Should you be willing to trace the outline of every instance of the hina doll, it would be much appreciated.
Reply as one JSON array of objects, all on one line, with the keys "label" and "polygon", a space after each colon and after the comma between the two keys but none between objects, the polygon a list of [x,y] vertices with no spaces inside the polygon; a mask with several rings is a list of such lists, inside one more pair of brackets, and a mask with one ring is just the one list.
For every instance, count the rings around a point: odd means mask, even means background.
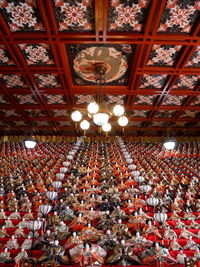
[{"label": "hina doll", "polygon": [[63,247],[59,245],[59,241],[57,240],[55,240],[53,244],[50,244],[50,245],[47,249],[45,253],[39,258],[38,262],[40,263],[48,261],[52,261],[51,262],[56,264],[57,262],[61,264],[68,265],[70,264],[70,261],[67,255],[64,255],[65,251]]},{"label": "hina doll", "polygon": [[9,216],[5,222],[5,226],[4,224],[5,228],[15,228],[15,227],[10,219],[10,218]]},{"label": "hina doll", "polygon": [[59,240],[63,240],[67,238],[68,238],[69,234],[70,236],[69,229],[66,224],[62,221],[61,221],[59,225],[58,227],[57,225],[58,230],[58,234]]},{"label": "hina doll", "polygon": [[0,254],[0,263],[3,263],[1,262],[5,263],[9,263],[13,261],[10,255],[10,252],[8,252],[8,248],[5,248],[4,251],[3,250]]},{"label": "hina doll", "polygon": [[2,226],[2,229],[0,229],[0,238],[2,238],[9,237],[9,236],[5,228],[5,226]]},{"label": "hina doll", "polygon": [[190,235],[192,237],[196,237],[196,235],[191,232],[187,230],[186,231],[186,227],[184,227],[180,235],[179,234],[179,238],[182,238],[189,239]]},{"label": "hina doll", "polygon": [[113,225],[112,230],[113,233],[116,234],[117,238],[120,239],[130,239],[132,237],[130,232],[128,231],[128,227],[124,224],[123,224],[121,219],[119,219],[117,223]]},{"label": "hina doll", "polygon": [[18,202],[16,198],[12,198],[14,199],[10,199],[7,205],[8,211],[16,211],[14,210],[18,209]]},{"label": "hina doll", "polygon": [[70,249],[78,245],[83,244],[83,240],[82,236],[80,236],[76,233],[78,232],[73,232],[71,238],[70,236],[64,246],[64,249]]},{"label": "hina doll", "polygon": [[19,243],[18,245],[17,238],[16,240],[14,234],[11,238],[11,240],[10,238],[5,246],[7,248],[11,250],[14,249],[18,249],[19,247]]},{"label": "hina doll", "polygon": [[49,227],[53,227],[53,228],[59,225],[61,220],[60,217],[57,212],[54,212],[53,216],[52,216],[48,219],[47,226]]},{"label": "hina doll", "polygon": [[116,234],[110,233],[112,232],[108,229],[105,234],[101,235],[99,242],[98,240],[98,245],[107,251],[108,250],[113,250],[117,244],[118,243]]},{"label": "hina doll", "polygon": [[161,245],[157,242],[156,242],[154,246],[152,248],[149,253],[149,255],[145,256],[142,262],[144,263],[142,264],[155,264],[157,262],[165,262],[169,264],[173,264],[177,263],[175,259],[172,257],[171,256],[168,250],[168,249]]},{"label": "hina doll", "polygon": [[111,228],[115,223],[115,221],[111,218],[110,214],[111,213],[107,210],[103,216],[102,214],[102,216],[98,222],[96,226],[97,229],[100,230],[107,230]]},{"label": "hina doll", "polygon": [[186,208],[186,212],[184,214],[183,219],[186,220],[195,220],[196,218],[197,217],[193,214],[187,209]]},{"label": "hina doll", "polygon": [[21,250],[14,259],[16,263],[21,262],[21,260],[24,260],[29,258],[28,254],[23,247],[22,249],[21,247]]},{"label": "hina doll", "polygon": [[185,255],[187,254],[184,254],[182,249],[180,249],[180,251],[177,255],[176,259],[179,264],[185,264],[185,260],[187,256]]},{"label": "hina doll", "polygon": [[145,213],[142,209],[143,208],[139,208],[138,210],[138,214],[143,220],[152,219],[152,217]]},{"label": "hina doll", "polygon": [[171,227],[169,225],[168,228],[165,230],[164,235],[164,239],[169,240],[178,238],[177,237],[177,235],[175,231],[169,228]]},{"label": "hina doll", "polygon": [[131,229],[133,229],[135,231],[140,231],[144,228],[145,224],[145,220],[140,216],[139,216],[137,212],[134,212],[134,216],[131,216],[129,220],[128,228]]},{"label": "hina doll", "polygon": [[23,228],[27,228],[27,220],[26,222],[25,218],[23,218],[22,221],[21,220],[17,226],[19,229],[19,227]]},{"label": "hina doll", "polygon": [[74,231],[82,230],[83,228],[87,223],[86,219],[83,217],[83,213],[79,213],[77,218],[76,216],[69,226],[69,228],[73,230]]},{"label": "hina doll", "polygon": [[147,247],[151,247],[153,242],[149,240],[148,240],[139,234],[141,233],[137,231],[135,236],[133,237],[129,240],[127,242],[128,245],[133,246],[134,251],[137,253],[143,251],[143,249]]},{"label": "hina doll", "polygon": [[28,238],[24,240],[24,241],[21,246],[22,250],[23,249],[29,250],[31,248],[32,244],[32,240],[30,236],[28,236]]},{"label": "hina doll", "polygon": [[199,258],[200,258],[200,251],[198,247],[197,246],[195,253],[194,252],[194,257]]},{"label": "hina doll", "polygon": [[126,243],[125,243],[125,240],[121,240],[121,242],[115,246],[113,253],[107,258],[106,263],[109,264],[121,265],[123,266],[137,264],[139,263],[140,265],[140,261],[139,259],[133,252],[133,251],[129,245],[128,247]]},{"label": "hina doll", "polygon": [[27,213],[22,217],[25,219],[30,219],[30,220],[34,218],[33,213],[32,214],[31,209],[29,209]]},{"label": "hina doll", "polygon": [[18,229],[17,228],[14,234],[16,238],[25,238],[25,234],[22,228],[21,227],[20,225]]},{"label": "hina doll", "polygon": [[183,248],[179,245],[177,238],[173,238],[170,242],[169,246],[169,250],[178,251]]},{"label": "hina doll", "polygon": [[149,220],[147,224],[148,225],[145,225],[144,229],[143,227],[144,236],[148,238],[147,239],[155,238],[156,237],[160,239],[161,237],[161,236],[158,230],[155,226],[153,226],[151,221]]},{"label": "hina doll", "polygon": [[189,236],[189,240],[188,238],[186,245],[182,248],[185,250],[195,250],[199,247],[200,247],[196,242],[192,240],[192,236]]},{"label": "hina doll", "polygon": [[182,228],[186,227],[185,223],[181,221],[180,217],[176,223],[175,228],[176,229],[184,229]]},{"label": "hina doll", "polygon": [[6,220],[7,218],[6,214],[4,210],[5,209],[1,209],[0,216],[0,220]]},{"label": "hina doll", "polygon": [[98,218],[101,217],[101,212],[94,210],[93,206],[92,208],[91,206],[90,209],[84,212],[84,217],[89,221],[93,221],[93,220]]},{"label": "hina doll", "polygon": [[72,209],[71,210],[69,206],[65,206],[67,207],[61,212],[61,217],[63,220],[72,221],[74,218],[74,213]]},{"label": "hina doll", "polygon": [[74,264],[78,264],[78,266],[93,266],[95,265],[100,266],[104,263],[104,259],[106,256],[106,251],[102,248],[99,246],[95,244],[92,245],[88,243],[84,243],[86,244],[79,245],[71,249],[70,250],[69,252],[72,259],[72,261]]},{"label": "hina doll", "polygon": [[111,214],[111,215],[115,220],[119,219],[126,220],[128,217],[125,213],[120,207],[121,206],[117,206]]},{"label": "hina doll", "polygon": [[200,224],[194,221],[194,220],[193,218],[191,224],[188,225],[188,228],[191,229],[200,229]]},{"label": "hina doll", "polygon": [[21,219],[21,216],[19,212],[17,211],[19,210],[14,210],[16,211],[10,214],[10,219],[14,219],[18,220]]},{"label": "hina doll", "polygon": [[170,220],[176,220],[180,219],[180,217],[175,210],[173,210],[172,214],[169,219]]},{"label": "hina doll", "polygon": [[81,231],[81,235],[86,242],[88,241],[91,242],[95,242],[99,240],[100,236],[100,232],[98,232],[98,230],[91,226],[91,223],[88,223],[87,226],[84,227]]}]

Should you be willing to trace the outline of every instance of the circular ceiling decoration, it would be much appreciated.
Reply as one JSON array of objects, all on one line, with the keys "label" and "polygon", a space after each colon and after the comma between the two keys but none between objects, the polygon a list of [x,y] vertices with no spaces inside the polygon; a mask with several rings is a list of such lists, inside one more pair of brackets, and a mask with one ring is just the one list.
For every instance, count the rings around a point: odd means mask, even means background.
[{"label": "circular ceiling decoration", "polygon": [[85,80],[96,83],[95,75],[94,66],[95,63],[99,63],[101,62],[105,64],[107,69],[105,75],[105,79],[107,84],[108,83],[116,80],[123,76],[126,71],[128,67],[128,63],[126,58],[123,54],[112,47],[99,47],[95,46],[93,47],[89,47],[80,51],[77,55],[73,62],[73,66],[76,73],[79,76]]}]

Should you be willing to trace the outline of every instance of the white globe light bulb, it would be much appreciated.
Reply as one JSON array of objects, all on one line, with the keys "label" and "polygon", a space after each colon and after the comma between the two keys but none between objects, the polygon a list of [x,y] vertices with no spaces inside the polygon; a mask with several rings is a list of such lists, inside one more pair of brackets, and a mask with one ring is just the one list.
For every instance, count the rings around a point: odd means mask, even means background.
[{"label": "white globe light bulb", "polygon": [[122,116],[124,114],[124,110],[125,111],[123,106],[121,105],[116,105],[115,107],[114,105],[113,111],[114,115],[120,117],[118,116]]},{"label": "white globe light bulb", "polygon": [[118,124],[123,127],[125,127],[128,123],[128,118],[125,116],[121,116],[118,120]]},{"label": "white globe light bulb", "polygon": [[170,150],[174,149],[176,145],[176,141],[174,140],[166,140],[163,144],[164,148],[168,150]]},{"label": "white globe light bulb", "polygon": [[83,120],[80,124],[81,129],[84,130],[88,130],[90,126],[90,124],[87,120]]},{"label": "white globe light bulb", "polygon": [[77,111],[72,112],[71,117],[72,120],[76,122],[78,122],[82,119],[82,115],[80,111],[76,110]]},{"label": "white globe light bulb", "polygon": [[30,140],[26,140],[25,143],[26,148],[30,148],[31,149],[35,147],[36,145],[36,141]]},{"label": "white globe light bulb", "polygon": [[94,114],[98,112],[99,110],[99,105],[95,102],[91,102],[87,107],[87,109],[90,114]]},{"label": "white globe light bulb", "polygon": [[102,130],[105,132],[109,132],[111,129],[111,124],[110,123],[106,123],[102,126]]},{"label": "white globe light bulb", "polygon": [[96,125],[101,126],[102,126],[106,123],[107,123],[109,119],[109,115],[106,113],[101,112],[103,113],[98,113],[93,115],[93,121]]}]

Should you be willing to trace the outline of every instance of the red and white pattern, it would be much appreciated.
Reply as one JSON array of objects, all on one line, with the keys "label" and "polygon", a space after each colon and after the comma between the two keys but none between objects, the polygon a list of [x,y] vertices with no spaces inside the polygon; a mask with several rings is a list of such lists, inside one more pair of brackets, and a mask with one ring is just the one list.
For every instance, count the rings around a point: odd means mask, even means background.
[{"label": "red and white pattern", "polygon": [[28,109],[24,110],[26,111],[28,116],[33,117],[45,117],[46,115],[44,110],[34,109]]},{"label": "red and white pattern", "polygon": [[137,96],[135,101],[134,104],[135,105],[153,105],[156,98],[156,96],[142,95],[141,96]]},{"label": "red and white pattern", "polygon": [[53,65],[54,63],[52,56],[50,52],[49,45],[47,44],[19,44],[19,46],[26,59],[28,65]]},{"label": "red and white pattern", "polygon": [[136,110],[134,111],[130,111],[130,117],[146,117],[148,113],[148,111],[144,110]]},{"label": "red and white pattern", "polygon": [[162,88],[163,84],[164,85],[167,75],[163,74],[162,75],[158,74],[144,74],[141,80],[141,82],[139,88],[144,88],[151,89]]},{"label": "red and white pattern", "polygon": [[129,121],[128,126],[133,127],[140,127],[142,122],[136,121]]},{"label": "red and white pattern", "polygon": [[23,121],[13,121],[13,123],[14,125],[19,127],[22,126],[27,126],[27,123]]},{"label": "red and white pattern", "polygon": [[200,96],[196,96],[195,100],[192,101],[190,105],[199,106],[200,106]]},{"label": "red and white pattern", "polygon": [[68,114],[66,110],[56,110],[56,109],[51,112],[53,113],[55,117],[64,117],[68,116]]},{"label": "red and white pattern", "polygon": [[66,101],[65,101],[63,96],[61,95],[44,95],[45,99],[48,105],[49,104],[66,104]]},{"label": "red and white pattern", "polygon": [[49,125],[47,121],[35,121],[34,124],[39,127],[48,127]]},{"label": "red and white pattern", "polygon": [[161,23],[158,29],[158,32],[182,32],[189,33],[196,19],[198,20],[199,11],[200,9],[199,0],[188,1],[176,0],[168,0],[167,3],[166,8],[163,14],[161,19]]},{"label": "red and white pattern", "polygon": [[152,49],[149,56],[149,61],[148,59],[147,65],[149,65],[154,66],[152,65],[159,66],[171,66],[173,65],[177,55],[181,48],[180,44],[175,46],[171,45],[153,45]]},{"label": "red and white pattern", "polygon": [[194,89],[194,87],[200,83],[200,75],[193,76],[191,75],[187,76],[183,75],[180,75],[180,76],[176,81],[173,87],[171,88],[174,89]]},{"label": "red and white pattern", "polygon": [[77,95],[76,93],[75,98],[75,103],[78,104],[87,104],[93,101],[94,101],[94,99],[92,95]]},{"label": "red and white pattern", "polygon": [[124,104],[125,96],[126,95],[106,95],[105,100],[106,103],[115,104]]},{"label": "red and white pattern", "polygon": [[200,112],[194,111],[186,111],[179,117],[184,118],[194,118],[199,115]]},{"label": "red and white pattern", "polygon": [[6,75],[0,74],[0,80],[4,83],[7,88],[25,88],[28,86],[25,83],[25,82],[22,76],[18,74],[8,74]]},{"label": "red and white pattern", "polygon": [[59,126],[63,127],[67,127],[71,126],[71,122],[69,121],[60,121],[58,122]]},{"label": "red and white pattern", "polygon": [[142,31],[144,19],[145,12],[147,8],[149,1],[147,0],[141,0],[133,2],[133,0],[131,4],[125,1],[119,0],[110,0],[110,5],[108,17],[108,30],[111,31],[134,31],[138,32]]},{"label": "red and white pattern", "polygon": [[150,126],[154,126],[153,127],[155,126],[156,127],[163,127],[167,126],[167,122],[158,121],[154,121],[152,122],[151,122]]},{"label": "red and white pattern", "polygon": [[34,97],[32,96],[34,95],[15,95],[17,94],[14,95],[17,100],[18,100],[19,104],[38,104],[38,103]]},{"label": "red and white pattern", "polygon": [[185,96],[180,96],[168,95],[162,104],[163,105],[178,105],[178,106],[182,105],[183,101],[184,102],[186,98]]},{"label": "red and white pattern", "polygon": [[12,109],[8,110],[2,110],[0,111],[4,112],[4,116],[6,117],[19,116],[19,115],[16,110]]},{"label": "red and white pattern", "polygon": [[37,2],[36,0],[27,0],[15,1],[7,0],[3,0],[1,1],[0,2],[0,9],[1,9],[5,19],[7,20],[9,26],[11,31],[13,32],[18,31],[33,31],[31,30],[38,31],[44,31],[44,28],[38,16],[39,12],[38,13]]},{"label": "red and white pattern", "polygon": [[42,88],[57,88],[61,87],[59,79],[57,74],[34,74],[34,76],[37,82],[39,87]]},{"label": "red and white pattern", "polygon": [[171,118],[175,113],[175,111],[157,111],[155,115],[155,117],[156,117]]},{"label": "red and white pattern", "polygon": [[8,100],[4,97],[6,96],[0,95],[0,104],[9,104],[9,101],[6,101]]},{"label": "red and white pattern", "polygon": [[56,18],[58,22],[59,27],[59,31],[92,31],[94,27],[94,24],[93,26],[94,20],[92,6],[93,0],[78,0],[74,1],[62,0],[54,0],[56,13],[55,11]]},{"label": "red and white pattern", "polygon": [[5,47],[5,46],[0,44],[0,65],[14,65],[14,63],[10,56],[9,55]]},{"label": "red and white pattern", "polygon": [[192,55],[186,65],[188,67],[200,67],[200,46],[197,46],[197,47]]}]

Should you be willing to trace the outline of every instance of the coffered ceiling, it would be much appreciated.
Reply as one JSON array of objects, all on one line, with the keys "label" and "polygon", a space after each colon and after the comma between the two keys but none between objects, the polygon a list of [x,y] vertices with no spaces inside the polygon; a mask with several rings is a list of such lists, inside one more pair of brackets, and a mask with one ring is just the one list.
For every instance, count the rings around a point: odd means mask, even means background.
[{"label": "coffered ceiling", "polygon": [[[71,135],[76,132],[70,117],[73,108],[84,108],[96,95],[99,88],[95,84],[92,66],[95,62],[103,62],[107,64],[109,70],[106,74],[107,82],[103,88],[104,100],[109,104],[121,103],[125,105],[126,113],[129,118],[129,123],[125,130],[126,134],[146,136],[157,135],[166,135],[166,128],[170,126],[170,132],[176,135],[199,135],[200,127],[200,2],[196,0],[73,0],[25,0],[21,1],[1,0],[0,5],[0,124],[1,134],[49,134],[58,135],[62,134]],[[118,134],[122,131],[114,119],[111,134]],[[88,134],[98,134],[97,127],[92,124]]]}]

